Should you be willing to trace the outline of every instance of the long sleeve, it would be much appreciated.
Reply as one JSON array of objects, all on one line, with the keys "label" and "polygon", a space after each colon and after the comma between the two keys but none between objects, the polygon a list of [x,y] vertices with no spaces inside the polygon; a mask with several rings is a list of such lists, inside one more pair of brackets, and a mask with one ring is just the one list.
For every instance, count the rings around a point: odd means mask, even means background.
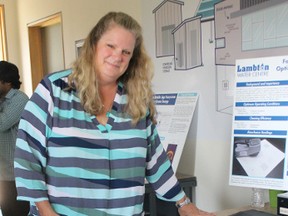
[{"label": "long sleeve", "polygon": [[148,131],[150,132],[148,139],[149,143],[147,153],[147,159],[146,178],[156,193],[157,197],[163,200],[170,201],[177,201],[181,199],[185,195],[175,175],[171,165],[170,161],[167,157],[167,155],[162,145],[155,125],[151,124]]},{"label": "long sleeve", "polygon": [[[45,183],[45,176],[43,170],[45,170],[47,161],[46,152],[46,137],[49,132],[49,127],[47,123],[51,110],[51,99],[50,92],[47,86],[49,86],[46,78],[46,84],[44,79],[38,86],[24,110],[22,116],[19,126],[16,144],[14,167],[18,194],[18,198],[33,201],[38,201],[47,200],[47,187]],[[30,197],[26,197],[28,193]]]}]

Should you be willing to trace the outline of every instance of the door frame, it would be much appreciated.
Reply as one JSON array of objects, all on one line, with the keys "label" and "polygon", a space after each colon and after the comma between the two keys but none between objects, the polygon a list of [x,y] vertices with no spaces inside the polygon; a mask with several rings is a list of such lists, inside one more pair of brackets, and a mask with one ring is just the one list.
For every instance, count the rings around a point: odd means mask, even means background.
[{"label": "door frame", "polygon": [[[41,28],[48,27],[57,24],[61,24],[62,31],[63,33],[62,19],[62,13],[60,12],[55,14],[54,14],[44,18],[28,24],[28,34],[29,40],[30,58],[31,69],[32,83],[32,90],[34,91],[38,84],[42,79],[45,74],[44,70],[42,48],[43,47],[42,45]],[[63,61],[65,61],[64,55],[64,49],[63,52]],[[63,34],[62,35],[62,42],[63,40]]]}]

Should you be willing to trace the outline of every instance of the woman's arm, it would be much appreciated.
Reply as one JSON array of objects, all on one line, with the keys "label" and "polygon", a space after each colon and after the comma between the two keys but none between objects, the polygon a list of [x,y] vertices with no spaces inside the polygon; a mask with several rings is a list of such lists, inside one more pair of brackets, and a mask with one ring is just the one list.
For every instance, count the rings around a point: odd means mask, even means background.
[{"label": "woman's arm", "polygon": [[30,201],[32,206],[35,208],[34,203],[39,201],[48,200],[46,180],[46,175],[45,173],[48,157],[46,145],[47,136],[49,133],[51,126],[47,122],[48,117],[51,112],[49,109],[53,103],[50,93],[50,85],[46,79],[46,82],[42,81],[38,86],[29,101],[28,101],[22,114],[18,129],[14,158],[14,166],[15,180],[17,188],[17,198],[20,200]]}]

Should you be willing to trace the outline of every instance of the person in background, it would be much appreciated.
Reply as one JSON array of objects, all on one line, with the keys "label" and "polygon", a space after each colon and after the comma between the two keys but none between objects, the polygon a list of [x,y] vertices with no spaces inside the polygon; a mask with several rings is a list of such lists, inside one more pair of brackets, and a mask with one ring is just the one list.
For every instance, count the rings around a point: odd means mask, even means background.
[{"label": "person in background", "polygon": [[171,164],[160,141],[156,126],[156,111],[153,101],[153,95],[151,84],[153,74],[151,61],[144,48],[141,27],[133,18],[123,12],[108,12],[96,25],[91,31],[85,41],[79,57],[75,62],[72,69],[50,74],[43,79],[34,92],[23,113],[19,128],[15,158],[15,165],[16,181],[19,199],[31,201],[30,215],[52,216],[57,215],[77,216],[81,215],[96,216],[136,216],[144,215],[143,205],[145,190],[145,177],[151,185],[160,199],[173,202],[179,207],[180,216],[214,215],[200,210],[187,198],[174,174]]},{"label": "person in background", "polygon": [[3,216],[23,216],[28,214],[29,210],[29,202],[23,201],[17,201],[17,196],[14,173],[14,154],[17,132],[18,124],[23,110],[29,98],[26,94],[19,90],[21,83],[18,69],[16,65],[6,61],[0,61],[0,206]]}]

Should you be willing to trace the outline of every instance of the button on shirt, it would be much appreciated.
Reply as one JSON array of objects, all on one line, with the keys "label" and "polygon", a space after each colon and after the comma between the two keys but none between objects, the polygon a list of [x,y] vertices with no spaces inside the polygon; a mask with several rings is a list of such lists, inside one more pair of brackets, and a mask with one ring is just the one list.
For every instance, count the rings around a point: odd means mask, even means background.
[{"label": "button on shirt", "polygon": [[17,89],[11,89],[4,98],[0,100],[0,180],[9,181],[14,181],[14,154],[16,138],[19,120],[20,120],[21,114],[29,98],[26,94]]}]

